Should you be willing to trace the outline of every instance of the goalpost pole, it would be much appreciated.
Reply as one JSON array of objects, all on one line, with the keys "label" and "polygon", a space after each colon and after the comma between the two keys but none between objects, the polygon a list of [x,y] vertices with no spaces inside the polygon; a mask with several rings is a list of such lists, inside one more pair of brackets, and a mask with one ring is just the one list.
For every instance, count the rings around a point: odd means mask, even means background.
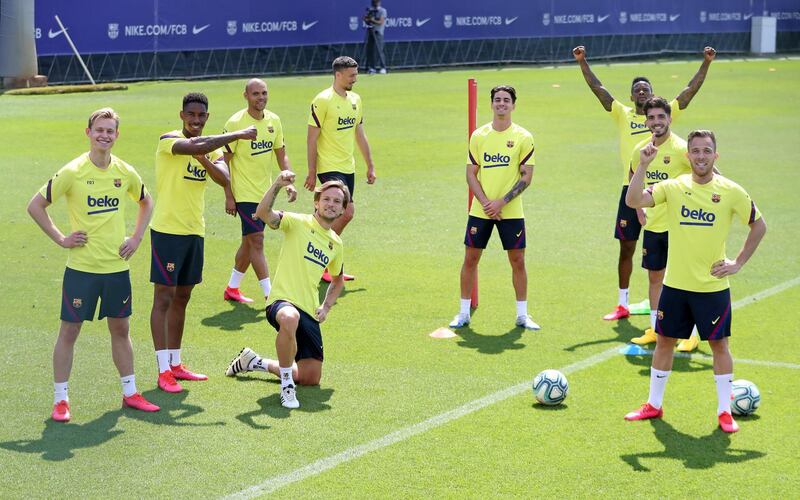
[{"label": "goalpost pole", "polygon": [[96,85],[96,83],[92,76],[78,51],[73,42],[66,29],[62,23],[58,15],[55,15],[54,17],[72,50],[89,79],[92,85]]},{"label": "goalpost pole", "polygon": [[[469,139],[477,126],[477,80],[472,78],[468,80],[468,145],[469,143]],[[478,277],[477,272],[475,278],[473,285],[471,299],[471,308],[478,308]],[[474,195],[471,189],[469,189],[468,202],[468,213],[471,208],[473,201]]]}]

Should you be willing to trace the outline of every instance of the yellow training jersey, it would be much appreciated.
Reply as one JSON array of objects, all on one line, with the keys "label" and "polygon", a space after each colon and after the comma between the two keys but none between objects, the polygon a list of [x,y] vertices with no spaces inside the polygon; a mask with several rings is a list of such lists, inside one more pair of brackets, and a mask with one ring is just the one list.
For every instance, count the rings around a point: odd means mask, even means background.
[{"label": "yellow training jersey", "polygon": [[83,247],[69,248],[67,267],[78,271],[105,274],[129,270],[129,263],[119,256],[119,250],[126,236],[125,205],[122,195],[126,194],[136,201],[142,200],[147,193],[141,178],[132,166],[112,155],[110,165],[104,170],[92,163],[87,152],[63,166],[39,191],[51,204],[63,195],[66,199],[72,233],[81,229],[87,233],[88,241]]},{"label": "yellow training jersey", "polygon": [[[659,146],[656,156],[647,168],[643,189],[649,188],[660,182],[691,172],[691,165],[687,157],[687,142],[671,131],[669,138]],[[656,207],[646,209],[647,221],[644,229],[653,232],[667,232],[667,224],[664,206]],[[649,137],[633,147],[629,163],[629,169],[636,170],[640,160],[640,149],[644,147],[650,139]]]},{"label": "yellow training jersey", "polygon": [[343,272],[344,250],[341,238],[331,229],[324,229],[313,216],[288,212],[283,212],[279,228],[284,234],[284,241],[281,249],[270,295],[270,302],[281,300],[290,302],[314,318],[316,310],[320,305],[318,287],[323,271],[327,266],[331,275],[336,276]]},{"label": "yellow training jersey", "polygon": [[[156,201],[151,228],[159,232],[177,235],[205,235],[204,209],[205,207],[204,198],[207,181],[207,171],[193,156],[173,154],[172,147],[178,140],[187,138],[180,129],[161,135],[159,140],[155,163],[156,185]],[[206,155],[213,163],[222,157],[222,150],[218,149]]]},{"label": "yellow training jersey", "polygon": [[[623,186],[629,185],[629,163],[631,152],[638,143],[652,135],[645,124],[646,116],[637,114],[635,107],[631,107],[624,105],[615,99],[612,103],[611,115],[618,127],[620,140],[619,147],[620,154],[623,170]],[[675,99],[670,103],[671,109],[671,117],[673,122],[681,113],[677,99]]]},{"label": "yellow training jersey", "polygon": [[261,120],[253,118],[248,112],[246,108],[232,115],[225,125],[224,133],[255,126],[257,130],[257,138],[253,140],[237,140],[223,147],[225,152],[233,155],[229,163],[231,179],[231,188],[236,202],[259,203],[272,182],[271,173],[273,165],[278,164],[274,151],[285,146],[281,121],[278,116],[268,110],[264,110],[264,116]]},{"label": "yellow training jersey", "polygon": [[665,207],[667,216],[669,236],[669,250],[664,284],[674,288],[696,292],[714,292],[729,288],[728,278],[718,279],[711,275],[711,268],[714,263],[725,258],[725,244],[734,215],[744,224],[751,224],[762,216],[746,191],[736,183],[716,173],[708,184],[696,184],[689,174],[657,184],[653,189],[652,195],[656,205]]},{"label": "yellow training jersey", "polygon": [[333,171],[351,174],[355,172],[355,165],[354,152],[356,126],[363,122],[361,98],[358,94],[348,91],[346,97],[339,96],[331,86],[317,95],[312,102],[308,125],[319,128],[321,132],[317,142],[317,173],[324,173]]},{"label": "yellow training jersey", "polygon": [[[532,134],[523,128],[513,123],[506,130],[499,132],[493,129],[491,122],[474,131],[469,142],[469,162],[479,166],[477,177],[485,194],[489,200],[501,199],[512,189],[521,178],[520,165],[534,166],[534,143]],[[524,218],[521,196],[517,196],[504,206],[501,213],[503,219]],[[472,204],[470,215],[481,218],[488,219],[480,203],[476,200]]]}]

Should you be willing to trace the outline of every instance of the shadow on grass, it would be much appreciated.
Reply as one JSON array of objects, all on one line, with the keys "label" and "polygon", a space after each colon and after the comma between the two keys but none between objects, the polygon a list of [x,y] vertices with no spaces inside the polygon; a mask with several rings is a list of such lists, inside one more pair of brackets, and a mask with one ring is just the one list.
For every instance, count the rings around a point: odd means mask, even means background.
[{"label": "shadow on grass", "polygon": [[123,430],[114,428],[123,413],[122,409],[108,412],[92,421],[82,424],[56,422],[50,419],[45,422],[45,426],[39,439],[10,441],[0,443],[0,447],[13,452],[41,454],[42,459],[50,461],[63,461],[74,457],[74,452],[78,449],[96,447],[123,433]]},{"label": "shadow on grass", "polygon": [[149,401],[157,405],[161,408],[159,412],[146,412],[130,409],[123,409],[123,414],[129,418],[157,425],[174,426],[194,426],[198,427],[219,426],[225,426],[225,422],[220,421],[214,422],[197,422],[188,420],[206,411],[200,406],[188,404],[184,401],[190,392],[185,389],[179,393],[167,393],[158,389],[154,389],[144,392],[143,396]]},{"label": "shadow on grass", "polygon": [[534,401],[531,406],[534,410],[548,412],[556,412],[568,410],[569,408],[568,404],[563,403],[556,405],[545,405]]},{"label": "shadow on grass", "polygon": [[617,343],[628,343],[632,338],[640,336],[642,334],[641,330],[632,325],[627,318],[619,320],[613,329],[617,333],[617,338],[600,338],[572,345],[564,348],[565,351],[572,352],[578,349],[604,344]]},{"label": "shadow on grass", "polygon": [[[345,287],[337,300],[345,297],[349,294],[359,293],[362,292],[367,291],[367,289],[363,287],[359,288],[348,288],[349,285],[345,284]],[[328,283],[321,281],[320,282],[318,290],[318,296],[319,302],[321,305],[324,301],[327,291],[328,287]]]},{"label": "shadow on grass", "polygon": [[[696,372],[712,370],[711,358],[703,358],[695,359],[682,353],[677,353],[673,360],[673,364],[672,371],[686,373]],[[632,365],[641,367],[639,374],[644,377],[650,377],[650,369],[652,362],[652,354],[646,355],[625,355],[626,360]],[[699,348],[696,352],[700,353]]]},{"label": "shadow on grass", "polygon": [[518,342],[526,330],[522,327],[515,327],[502,335],[484,335],[474,331],[469,325],[456,330],[460,338],[457,345],[467,348],[474,349],[483,354],[500,354],[507,350],[517,350],[526,347],[524,344]]},{"label": "shadow on grass", "polygon": [[245,329],[243,325],[257,323],[267,320],[264,308],[235,302],[227,302],[230,309],[222,311],[212,316],[207,317],[201,320],[201,324],[205,326],[218,328],[225,331],[237,331]]},{"label": "shadow on grass", "polygon": [[259,422],[259,417],[269,417],[277,419],[284,419],[289,417],[292,412],[301,412],[314,413],[331,409],[330,405],[326,403],[331,399],[334,389],[317,386],[299,386],[297,390],[297,397],[300,403],[300,408],[292,410],[282,407],[278,393],[271,394],[258,400],[259,409],[250,411],[236,416],[237,420],[255,429],[268,429],[272,427],[268,424]]},{"label": "shadow on grass", "polygon": [[731,435],[717,428],[709,435],[697,438],[680,432],[662,419],[653,419],[649,421],[654,428],[655,437],[664,445],[664,450],[659,452],[648,452],[636,454],[623,455],[619,457],[631,466],[634,471],[647,472],[651,470],[642,464],[643,459],[666,459],[680,460],[686,469],[709,469],[720,463],[740,463],[750,460],[765,457],[765,453],[759,451],[730,448]]}]

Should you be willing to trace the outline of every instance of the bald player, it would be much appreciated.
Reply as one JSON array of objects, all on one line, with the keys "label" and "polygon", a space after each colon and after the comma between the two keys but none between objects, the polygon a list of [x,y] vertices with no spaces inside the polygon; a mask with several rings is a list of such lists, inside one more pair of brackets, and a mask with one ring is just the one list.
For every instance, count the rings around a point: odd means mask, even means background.
[{"label": "bald player", "polygon": [[[230,169],[230,186],[225,188],[227,214],[240,217],[242,238],[236,253],[234,265],[229,282],[224,292],[224,299],[244,303],[250,303],[254,301],[240,292],[240,284],[248,268],[252,265],[265,299],[269,296],[271,285],[268,266],[263,248],[264,222],[255,215],[256,207],[271,184],[271,171],[276,162],[281,171],[290,170],[290,163],[286,151],[281,121],[277,115],[266,109],[268,98],[268,86],[263,80],[255,78],[247,82],[243,94],[248,107],[237,112],[226,122],[224,132],[255,127],[258,139],[241,139],[227,144],[224,149],[224,158]],[[293,185],[287,185],[286,190],[290,203],[296,199],[297,192]]]}]

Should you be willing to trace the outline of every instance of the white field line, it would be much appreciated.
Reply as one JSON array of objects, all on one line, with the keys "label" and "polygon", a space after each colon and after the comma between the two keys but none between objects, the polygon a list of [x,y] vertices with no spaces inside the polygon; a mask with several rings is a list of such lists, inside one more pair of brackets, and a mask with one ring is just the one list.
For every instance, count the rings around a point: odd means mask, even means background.
[{"label": "white field line", "polygon": [[[248,499],[272,493],[281,488],[319,474],[374,451],[382,449],[448,423],[459,418],[522,393],[530,388],[530,382],[526,381],[472,401],[423,421],[398,430],[366,443],[349,448],[341,452],[318,460],[290,472],[267,479],[260,483],[249,487],[227,496],[223,499]],[[618,352],[620,346],[616,346],[559,369],[568,375],[598,364],[615,356]],[[793,279],[737,301],[731,305],[735,310],[770,296],[777,294],[800,283],[800,276]],[[798,369],[800,365],[775,362],[747,360],[735,360],[736,362]]]}]

